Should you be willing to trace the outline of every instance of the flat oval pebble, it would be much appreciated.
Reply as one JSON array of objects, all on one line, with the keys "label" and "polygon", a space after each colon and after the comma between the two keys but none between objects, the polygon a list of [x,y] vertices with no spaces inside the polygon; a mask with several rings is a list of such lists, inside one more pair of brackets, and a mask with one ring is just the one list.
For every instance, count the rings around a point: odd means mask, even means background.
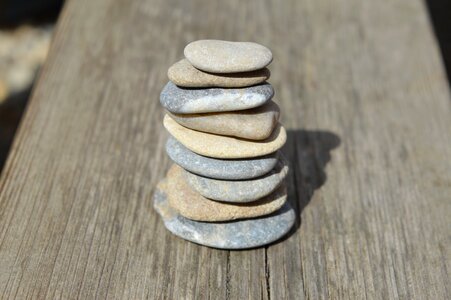
[{"label": "flat oval pebble", "polygon": [[274,90],[270,84],[266,83],[250,87],[242,88],[209,88],[201,89],[185,88],[179,87],[170,81],[164,87],[160,95],[160,104],[172,113],[186,114],[216,112],[232,111],[248,109],[260,106],[272,98],[274,94]]},{"label": "flat oval pebble", "polygon": [[191,172],[202,176],[219,179],[232,180],[255,178],[256,177],[261,176],[271,171],[275,166],[278,160],[278,151],[262,157],[248,159],[228,160],[211,158],[199,155],[191,151],[184,146],[171,136],[166,143],[166,151],[170,158],[177,164],[183,168]]},{"label": "flat oval pebble", "polygon": [[168,172],[166,177],[168,186],[167,195],[170,206],[179,212],[183,216],[189,219],[200,221],[215,222],[257,217],[269,214],[277,210],[286,202],[287,194],[285,185],[281,186],[271,194],[256,201],[250,203],[240,204],[234,204],[210,200],[204,197],[190,187],[186,181],[184,174],[185,171],[180,167],[174,164]]},{"label": "flat oval pebble", "polygon": [[210,247],[224,249],[244,249],[253,248],[269,244],[279,239],[288,233],[294,224],[295,220],[295,213],[288,201],[277,211],[272,214],[258,218],[227,222],[214,223],[194,221],[183,217],[176,210],[171,207],[167,199],[165,179],[158,184],[153,200],[153,205],[158,214],[162,217],[165,227],[174,234],[184,239],[192,242]]},{"label": "flat oval pebble", "polygon": [[187,59],[183,59],[170,67],[167,74],[170,81],[171,81],[178,86],[183,87],[197,88],[214,87],[229,87],[231,88],[246,87],[261,83],[269,79],[270,75],[269,69],[265,68],[258,70],[249,72],[233,73],[228,74],[208,73],[195,68],[191,64]]},{"label": "flat oval pebble", "polygon": [[200,176],[186,171],[184,173],[186,180],[192,188],[205,197],[213,200],[238,203],[244,203],[258,200],[270,194],[282,184],[288,172],[289,167],[285,159],[282,158],[277,165],[274,170],[267,174],[257,178],[245,180],[230,181],[214,179]]},{"label": "flat oval pebble", "polygon": [[195,114],[169,114],[176,122],[188,128],[204,132],[230,136],[234,136],[247,139],[260,140],[268,138],[279,120],[280,110],[277,104],[273,101],[269,101],[261,106],[256,108],[245,110],[230,112],[215,113]]},{"label": "flat oval pebble", "polygon": [[254,71],[265,67],[272,62],[272,54],[269,49],[259,44],[251,42],[234,42],[218,40],[198,40],[187,45],[184,50],[184,55],[194,67],[207,72],[220,73],[229,73]]},{"label": "flat oval pebble", "polygon": [[257,141],[247,140],[233,137],[223,136],[196,131],[185,127],[179,124],[166,114],[164,120],[164,125],[171,135],[187,148],[196,153],[205,156],[214,158],[231,159],[247,158],[263,156],[277,151],[285,144],[287,136],[284,128],[279,122],[269,137],[265,140]]}]

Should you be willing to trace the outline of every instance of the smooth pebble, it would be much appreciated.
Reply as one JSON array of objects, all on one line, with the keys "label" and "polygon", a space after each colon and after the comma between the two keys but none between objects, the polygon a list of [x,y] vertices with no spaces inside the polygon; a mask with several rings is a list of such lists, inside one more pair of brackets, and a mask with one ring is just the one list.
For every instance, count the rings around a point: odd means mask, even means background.
[{"label": "smooth pebble", "polygon": [[227,202],[242,203],[255,201],[271,193],[281,185],[285,178],[289,169],[287,161],[281,157],[281,159],[272,171],[260,177],[251,179],[231,181],[225,180],[221,180],[204,177],[185,171],[184,172],[185,177],[190,186],[204,197],[214,200]]},{"label": "smooth pebble", "polygon": [[280,110],[277,104],[273,101],[270,101],[259,107],[251,109],[238,111],[217,113],[193,114],[169,114],[176,122],[188,128],[204,132],[222,135],[231,136],[254,140],[261,140],[269,137],[279,120]]},{"label": "smooth pebble", "polygon": [[164,116],[164,126],[172,136],[190,150],[198,154],[213,158],[232,159],[247,158],[263,156],[277,151],[285,144],[287,136],[285,129],[279,122],[269,137],[264,140],[256,141],[212,134],[196,131],[185,127],[179,124],[168,115]]},{"label": "smooth pebble", "polygon": [[177,87],[173,82],[169,81],[163,89],[160,95],[160,102],[162,106],[172,113],[186,114],[231,111],[242,110],[257,107],[262,105],[273,97],[274,91],[271,85],[267,83],[244,88],[212,88],[198,89]]},{"label": "smooth pebble", "polygon": [[230,88],[247,87],[261,83],[269,79],[270,75],[269,69],[265,68],[256,71],[236,73],[224,74],[204,72],[196,68],[186,59],[182,59],[170,67],[167,74],[170,81],[171,81],[178,86],[183,87],[195,88],[218,87],[226,87]]},{"label": "smooth pebble", "polygon": [[278,210],[272,214],[258,218],[241,220],[230,222],[223,222],[215,223],[194,221],[183,217],[174,209],[168,204],[165,179],[157,187],[153,200],[155,209],[162,218],[166,228],[174,234],[182,238],[198,244],[221,249],[244,249],[253,248],[269,244],[279,239],[288,233],[293,226],[296,218],[294,209],[291,206],[288,201]]},{"label": "smooth pebble", "polygon": [[257,217],[269,214],[280,208],[286,201],[286,186],[282,185],[272,193],[256,201],[242,204],[214,201],[204,197],[192,188],[186,181],[184,174],[185,171],[180,167],[174,164],[168,172],[166,177],[168,186],[167,195],[170,205],[175,209],[183,216],[192,220],[213,222],[222,221],[228,221],[240,219]]},{"label": "smooth pebble", "polygon": [[169,137],[166,144],[166,151],[170,158],[177,164],[183,168],[193,173],[206,177],[228,180],[250,179],[261,176],[271,171],[275,166],[278,160],[278,151],[265,156],[256,158],[231,160],[210,158],[205,156],[200,155],[188,149],[172,137]]},{"label": "smooth pebble", "polygon": [[229,73],[253,71],[266,67],[272,60],[272,53],[268,48],[259,44],[251,42],[234,42],[219,40],[198,40],[187,45],[184,50],[184,55],[194,67],[207,72],[220,73]]}]

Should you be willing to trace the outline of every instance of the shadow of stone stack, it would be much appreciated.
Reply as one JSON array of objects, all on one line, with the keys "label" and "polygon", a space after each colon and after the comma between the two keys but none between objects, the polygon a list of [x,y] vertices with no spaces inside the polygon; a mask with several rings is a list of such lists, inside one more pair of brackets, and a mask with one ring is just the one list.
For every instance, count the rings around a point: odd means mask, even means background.
[{"label": "shadow of stone stack", "polygon": [[216,248],[231,249],[241,249],[257,247],[270,243],[284,236],[294,224],[295,215],[287,200],[287,192],[284,180],[288,172],[288,164],[279,150],[285,144],[287,136],[284,127],[278,122],[280,113],[278,105],[272,101],[274,90],[266,81],[271,74],[266,67],[272,60],[271,50],[257,43],[202,40],[188,44],[184,50],[185,58],[171,66],[168,72],[169,81],[163,89],[159,100],[167,111],[164,120],[164,125],[171,135],[166,144],[166,152],[174,162],[164,179],[158,184],[154,199],[154,207],[161,216],[167,229],[178,236],[196,243]]}]

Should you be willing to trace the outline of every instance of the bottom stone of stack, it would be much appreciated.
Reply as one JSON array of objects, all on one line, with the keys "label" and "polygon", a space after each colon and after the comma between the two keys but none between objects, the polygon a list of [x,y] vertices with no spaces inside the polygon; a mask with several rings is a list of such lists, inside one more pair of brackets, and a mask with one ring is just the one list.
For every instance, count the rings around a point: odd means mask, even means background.
[{"label": "bottom stone of stack", "polygon": [[240,220],[231,222],[218,222],[218,223],[194,221],[181,216],[177,211],[170,206],[166,192],[166,179],[158,184],[157,189],[154,195],[154,208],[161,216],[167,229],[176,235],[184,239],[203,245],[215,248],[228,249],[242,249],[259,247],[273,242],[279,239],[289,232],[295,221],[295,215],[294,210],[287,201],[279,210],[271,214],[257,218]]}]

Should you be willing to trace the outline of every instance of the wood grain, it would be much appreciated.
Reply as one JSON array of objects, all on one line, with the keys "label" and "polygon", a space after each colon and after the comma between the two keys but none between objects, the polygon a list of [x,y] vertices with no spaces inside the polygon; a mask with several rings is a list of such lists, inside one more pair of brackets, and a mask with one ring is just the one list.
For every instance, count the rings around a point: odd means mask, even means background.
[{"label": "wood grain", "polygon": [[[1,177],[0,190],[0,298],[66,298],[251,299],[450,299],[451,238],[450,233],[451,206],[451,121],[450,96],[443,67],[423,3],[419,0],[360,1],[356,0],[247,1],[74,0],[67,2],[60,18],[48,61],[43,69]],[[158,102],[159,93],[166,81],[166,69],[181,57],[184,44],[202,38],[255,41],[271,47],[274,55],[271,80],[282,111],[282,120],[289,130],[289,141],[284,149],[291,163],[289,182],[290,201],[296,206],[300,216],[296,228],[282,241],[264,248],[233,252],[211,249],[186,242],[169,234],[151,206],[150,196],[170,164],[163,148],[167,135],[162,126],[163,111]]]}]

